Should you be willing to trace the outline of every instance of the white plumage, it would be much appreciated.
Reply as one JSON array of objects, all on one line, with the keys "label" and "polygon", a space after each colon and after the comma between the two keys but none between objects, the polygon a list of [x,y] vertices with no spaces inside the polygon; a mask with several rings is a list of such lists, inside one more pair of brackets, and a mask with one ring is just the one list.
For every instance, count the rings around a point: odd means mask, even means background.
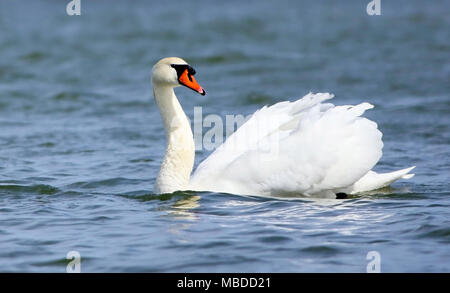
[{"label": "white plumage", "polygon": [[[187,172],[188,183],[180,185],[167,184],[170,189],[157,183],[155,190],[162,193],[178,190],[211,191],[246,195],[291,197],[296,196],[333,197],[339,192],[352,193],[359,193],[384,187],[401,178],[409,179],[414,174],[408,174],[414,167],[386,174],[377,174],[371,170],[382,156],[382,134],[377,128],[377,124],[360,116],[367,110],[374,107],[367,102],[354,106],[337,106],[324,102],[334,97],[327,93],[309,94],[294,102],[281,102],[269,107],[266,106],[259,110],[204,161],[199,165],[189,180],[189,175],[192,163],[186,169],[186,162],[182,162],[184,156],[191,163],[194,151],[191,142],[186,153],[186,147],[178,146],[183,152],[183,156],[174,156],[172,151],[166,153],[164,162],[171,161],[171,167],[163,166],[160,172],[167,178],[178,178],[180,174],[169,174],[175,172]],[[192,133],[187,125],[181,125],[176,129],[166,130],[169,143],[167,148],[173,150],[178,141],[192,140]],[[166,107],[175,104],[176,111],[160,108],[160,113],[172,113],[173,117],[163,117],[164,121],[175,119],[178,123],[188,121],[176,116],[185,115],[179,112],[177,101],[173,103],[157,103]],[[156,95],[162,91],[156,90],[154,95],[156,100],[177,98],[168,91],[164,97]],[[185,62],[177,58],[170,58],[159,62],[155,67],[174,62]],[[158,83],[153,82],[154,89],[159,87]],[[160,182],[167,180],[158,176]],[[154,68],[153,74],[159,70]],[[182,167],[177,170],[177,165]]]},{"label": "white plumage", "polygon": [[[404,176],[403,171],[389,176],[369,172],[381,157],[383,144],[381,139],[382,135],[376,123],[360,116],[373,105],[363,103],[356,106],[337,106],[322,102],[334,97],[328,93],[310,94],[294,102],[282,102],[269,107],[265,107],[253,114],[249,121],[242,126],[220,147],[198,166],[191,178],[191,189],[252,195],[273,196],[334,196],[339,192],[356,193],[383,187]],[[249,136],[254,130],[259,136]]]}]

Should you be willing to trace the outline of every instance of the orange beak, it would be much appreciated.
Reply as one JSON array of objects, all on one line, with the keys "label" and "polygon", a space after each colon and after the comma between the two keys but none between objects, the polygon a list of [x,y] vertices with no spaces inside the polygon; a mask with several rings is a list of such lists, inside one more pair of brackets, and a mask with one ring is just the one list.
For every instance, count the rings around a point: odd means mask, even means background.
[{"label": "orange beak", "polygon": [[183,85],[201,94],[201,95],[205,95],[206,93],[204,89],[198,84],[193,75],[189,73],[187,69],[181,74],[181,75],[179,78],[179,82]]}]

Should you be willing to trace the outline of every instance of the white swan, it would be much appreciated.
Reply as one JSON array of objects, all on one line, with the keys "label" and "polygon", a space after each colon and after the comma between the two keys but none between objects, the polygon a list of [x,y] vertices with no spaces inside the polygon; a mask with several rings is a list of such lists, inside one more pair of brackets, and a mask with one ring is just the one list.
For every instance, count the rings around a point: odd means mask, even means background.
[{"label": "white swan", "polygon": [[327,93],[309,94],[294,102],[285,101],[259,110],[204,161],[197,168],[191,177],[194,162],[195,150],[193,136],[188,118],[183,111],[173,89],[178,86],[183,85],[203,95],[207,94],[193,77],[195,70],[180,58],[172,57],[160,60],[152,69],[152,84],[154,96],[161,114],[167,138],[167,149],[154,188],[155,193],[170,193],[181,190],[208,191],[246,195],[267,196],[296,196],[335,197],[341,193],[352,194],[378,189],[389,185],[400,178],[409,179],[415,174],[408,174],[414,167],[380,175],[370,170],[382,156],[382,134],[377,128],[376,123],[360,116],[373,106],[367,102],[354,106],[337,106],[323,102],[334,97]]}]

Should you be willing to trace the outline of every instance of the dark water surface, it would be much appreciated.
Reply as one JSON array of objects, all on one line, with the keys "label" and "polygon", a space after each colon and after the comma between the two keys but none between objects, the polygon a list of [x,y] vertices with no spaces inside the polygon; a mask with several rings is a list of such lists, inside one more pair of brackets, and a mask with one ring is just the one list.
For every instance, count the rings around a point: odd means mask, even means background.
[{"label": "dark water surface", "polygon": [[[450,1],[382,1],[382,16],[367,16],[365,8],[369,1],[199,1],[82,1],[82,16],[68,17],[65,12],[66,1],[32,1],[0,0],[0,272],[66,272],[67,252],[74,250],[82,255],[82,272],[221,272],[366,272],[368,251],[380,252],[382,272],[450,272],[450,149],[450,61]],[[164,130],[151,93],[150,68],[160,58],[174,55],[186,58],[198,71],[197,79],[209,93],[203,97],[185,89],[176,90],[186,112],[192,118],[194,106],[203,106],[203,114],[248,114],[265,105],[288,99],[293,100],[311,91],[336,93],[333,103],[341,105],[368,101],[377,106],[365,115],[376,121],[384,134],[384,155],[375,170],[390,171],[417,164],[413,180],[397,182],[391,190],[364,197],[345,200],[300,200],[290,201],[208,193],[197,194],[183,193],[161,196],[151,194],[165,145]],[[197,163],[209,153],[198,151]]]}]

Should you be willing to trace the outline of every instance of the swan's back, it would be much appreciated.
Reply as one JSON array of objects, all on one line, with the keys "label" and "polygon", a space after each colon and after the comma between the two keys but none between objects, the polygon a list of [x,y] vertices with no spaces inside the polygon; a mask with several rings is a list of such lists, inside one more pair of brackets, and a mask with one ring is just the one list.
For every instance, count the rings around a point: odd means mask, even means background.
[{"label": "swan's back", "polygon": [[198,167],[191,179],[191,189],[196,190],[206,190],[241,194],[275,196],[307,195],[326,196],[352,185],[371,170],[381,157],[383,144],[381,140],[382,134],[377,128],[377,124],[365,118],[360,117],[364,111],[374,107],[366,102],[355,106],[335,106],[329,103],[321,103],[334,97],[329,94],[309,94],[297,101],[293,102],[282,102],[269,107],[265,107],[258,111],[221,146],[204,161]]},{"label": "swan's back", "polygon": [[381,156],[383,144],[381,140],[382,134],[377,128],[377,124],[365,118],[360,117],[365,111],[373,106],[365,102],[356,106],[335,106],[329,103],[321,103],[334,97],[328,93],[310,94],[294,102],[282,102],[269,107],[265,107],[258,111],[199,166],[191,178],[191,189],[241,194],[273,196],[310,195],[327,196],[352,185],[371,170]]}]

